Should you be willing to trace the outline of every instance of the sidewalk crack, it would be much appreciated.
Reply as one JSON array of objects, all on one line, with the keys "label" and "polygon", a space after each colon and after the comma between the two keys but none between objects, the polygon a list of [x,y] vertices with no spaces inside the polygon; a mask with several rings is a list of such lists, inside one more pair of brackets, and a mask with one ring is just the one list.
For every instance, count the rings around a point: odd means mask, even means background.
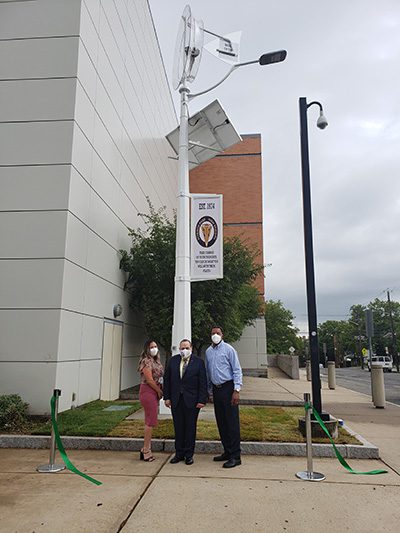
[{"label": "sidewalk crack", "polygon": [[148,485],[146,487],[143,492],[139,497],[125,519],[121,522],[117,530],[116,529],[117,533],[121,533],[120,532],[125,526],[129,519],[130,519],[136,508],[146,494],[149,489],[155,480],[158,476],[160,472],[167,462],[170,456],[169,454],[162,463],[156,472],[152,477],[152,479]]},{"label": "sidewalk crack", "polygon": [[287,392],[294,396],[300,400],[302,400],[304,399],[300,396],[302,395],[298,395],[285,387],[276,381],[275,380],[271,380],[276,384],[286,391]]}]

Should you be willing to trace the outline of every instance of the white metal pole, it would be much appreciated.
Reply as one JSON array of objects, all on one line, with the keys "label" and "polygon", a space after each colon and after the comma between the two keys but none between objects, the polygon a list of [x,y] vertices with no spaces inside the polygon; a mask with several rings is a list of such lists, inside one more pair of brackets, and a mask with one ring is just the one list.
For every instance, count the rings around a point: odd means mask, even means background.
[{"label": "white metal pole", "polygon": [[179,170],[178,185],[177,208],[176,251],[174,305],[174,312],[172,334],[172,353],[176,354],[179,348],[179,342],[185,338],[191,340],[191,294],[190,271],[190,203],[188,149],[189,149],[188,136],[188,96],[189,90],[186,85],[185,79],[179,90],[181,95],[180,118],[179,145],[179,160],[178,164]]}]

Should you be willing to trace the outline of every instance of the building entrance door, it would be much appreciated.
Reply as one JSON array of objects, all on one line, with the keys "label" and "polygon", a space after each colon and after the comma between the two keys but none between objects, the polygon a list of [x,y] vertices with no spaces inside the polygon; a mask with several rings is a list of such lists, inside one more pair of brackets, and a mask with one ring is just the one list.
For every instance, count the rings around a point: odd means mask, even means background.
[{"label": "building entrance door", "polygon": [[120,393],[121,371],[122,347],[122,323],[110,321],[105,321],[104,323],[101,380],[100,399],[108,401],[118,399]]}]

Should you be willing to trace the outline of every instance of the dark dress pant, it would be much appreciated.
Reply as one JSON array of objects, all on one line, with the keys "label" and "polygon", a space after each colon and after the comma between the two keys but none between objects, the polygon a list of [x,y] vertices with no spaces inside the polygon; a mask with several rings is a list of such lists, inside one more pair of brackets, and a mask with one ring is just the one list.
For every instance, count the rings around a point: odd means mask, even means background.
[{"label": "dark dress pant", "polygon": [[234,389],[234,385],[233,381],[228,381],[220,387],[213,385],[213,396],[214,408],[217,424],[225,454],[230,458],[236,459],[240,459],[241,450],[240,447],[240,432],[239,409],[238,405],[234,406],[231,404],[232,396]]},{"label": "dark dress pant", "polygon": [[195,445],[196,436],[197,420],[199,412],[199,409],[195,407],[187,407],[184,401],[182,393],[176,406],[171,408],[175,433],[175,452],[177,457],[181,458],[189,458],[193,457]]}]

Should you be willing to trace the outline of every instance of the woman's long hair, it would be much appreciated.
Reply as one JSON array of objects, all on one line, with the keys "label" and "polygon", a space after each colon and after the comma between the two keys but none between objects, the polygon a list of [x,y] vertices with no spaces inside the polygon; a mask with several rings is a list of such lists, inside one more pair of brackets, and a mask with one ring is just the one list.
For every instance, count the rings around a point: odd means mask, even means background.
[{"label": "woman's long hair", "polygon": [[[144,344],[143,350],[140,356],[138,367],[138,371],[141,372],[144,366],[145,366],[146,360],[149,361],[154,364],[158,364],[161,365],[161,362],[159,350],[157,341],[153,339],[148,339]],[[150,344],[153,343],[153,342],[157,344],[158,351],[155,357],[150,354]]]}]

